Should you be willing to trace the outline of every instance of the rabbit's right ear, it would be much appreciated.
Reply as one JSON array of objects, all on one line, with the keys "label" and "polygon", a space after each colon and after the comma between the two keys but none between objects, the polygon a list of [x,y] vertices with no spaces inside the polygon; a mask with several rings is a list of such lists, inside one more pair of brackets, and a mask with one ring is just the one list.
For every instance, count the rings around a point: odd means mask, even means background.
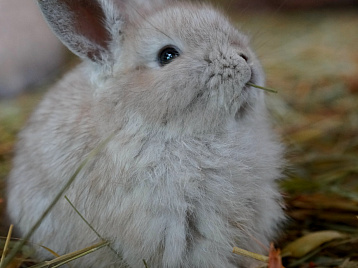
[{"label": "rabbit's right ear", "polygon": [[37,0],[44,16],[52,29],[62,42],[73,52],[82,58],[87,58],[95,62],[100,63],[106,62],[111,58],[110,45],[111,41],[121,32],[121,28],[123,24],[123,16],[119,13],[120,8],[114,5],[114,1],[100,0]]}]

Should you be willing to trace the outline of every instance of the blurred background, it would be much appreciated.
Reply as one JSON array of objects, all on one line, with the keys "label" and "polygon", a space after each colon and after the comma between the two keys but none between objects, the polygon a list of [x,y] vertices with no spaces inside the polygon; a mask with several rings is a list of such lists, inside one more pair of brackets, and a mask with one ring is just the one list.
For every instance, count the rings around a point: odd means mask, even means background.
[{"label": "blurred background", "polygon": [[[286,145],[288,164],[281,184],[290,220],[276,246],[282,248],[306,234],[322,230],[333,230],[345,235],[339,239],[324,239],[305,242],[312,245],[307,254],[283,259],[285,267],[358,267],[358,76],[358,0],[216,0],[211,1],[225,11],[236,25],[251,37],[254,49],[260,58],[266,72],[267,86],[277,89],[279,94],[267,93],[267,100],[276,130]],[[49,86],[59,79],[64,72],[74,66],[79,61],[59,43],[48,28],[33,0],[0,0],[0,187],[2,210],[4,203],[4,182],[10,169],[16,135]],[[7,226],[2,226],[0,234],[5,235]]]}]

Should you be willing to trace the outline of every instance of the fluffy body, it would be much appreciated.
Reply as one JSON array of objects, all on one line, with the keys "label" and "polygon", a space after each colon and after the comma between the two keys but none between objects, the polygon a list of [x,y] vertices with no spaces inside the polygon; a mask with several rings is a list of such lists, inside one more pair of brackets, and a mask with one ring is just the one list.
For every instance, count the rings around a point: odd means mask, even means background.
[{"label": "fluffy body", "polygon": [[[76,267],[142,267],[144,258],[150,267],[190,268],[201,267],[249,267],[253,261],[231,254],[234,245],[255,252],[263,252],[262,244],[268,247],[284,217],[280,204],[281,198],[275,182],[281,176],[282,148],[268,122],[263,92],[245,85],[249,81],[263,85],[264,79],[263,72],[244,35],[231,26],[225,17],[208,6],[179,3],[172,3],[146,11],[135,18],[125,19],[128,15],[110,1],[98,1],[98,6],[104,10],[108,40],[107,44],[88,45],[85,50],[77,45],[81,37],[87,45],[88,37],[60,36],[64,43],[82,57],[91,59],[73,70],[47,94],[20,135],[13,169],[8,182],[8,210],[10,217],[22,233],[26,233],[63,185],[89,153],[110,135],[115,134],[102,151],[93,157],[68,190],[66,194],[76,207],[102,236],[110,241],[113,248],[123,257],[123,262],[108,247],[76,261]],[[32,237],[32,242],[45,245],[61,255],[93,244],[98,238],[79,217],[65,200],[60,200]],[[169,44],[180,49],[181,55],[168,65],[160,66],[157,61],[158,50]],[[62,17],[70,8],[66,5],[58,15]],[[38,249],[37,255],[42,258],[50,257]],[[118,7],[125,6],[125,1],[116,1]]]}]

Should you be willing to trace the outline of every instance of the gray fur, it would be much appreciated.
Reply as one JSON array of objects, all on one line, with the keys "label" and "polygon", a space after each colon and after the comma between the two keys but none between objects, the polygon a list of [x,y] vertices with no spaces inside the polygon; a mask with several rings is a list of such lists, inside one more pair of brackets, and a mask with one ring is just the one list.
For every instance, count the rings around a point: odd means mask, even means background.
[{"label": "gray fur", "polygon": [[[247,267],[255,265],[253,261],[231,254],[234,245],[255,252],[264,252],[262,245],[267,247],[274,238],[283,219],[280,195],[275,182],[281,176],[282,158],[282,147],[274,134],[268,121],[263,92],[245,85],[249,81],[263,86],[264,78],[262,70],[244,35],[231,26],[225,17],[208,6],[185,3],[166,4],[147,9],[134,19],[127,2],[98,0],[106,20],[103,25],[109,37],[108,46],[100,49],[101,61],[86,61],[66,75],[45,97],[21,133],[14,162],[8,185],[8,212],[13,222],[23,233],[27,231],[89,152],[113,132],[114,136],[103,151],[92,159],[67,192],[68,197],[103,237],[110,240],[113,247],[130,267],[143,267],[143,259],[152,267],[184,268],[207,267]],[[45,245],[61,255],[93,244],[98,239],[65,201],[61,200],[33,236],[32,242]],[[76,261],[76,267],[125,267],[116,255],[108,248]],[[159,49],[170,44],[179,48],[182,55],[164,67],[158,66],[157,57]],[[63,40],[80,40],[82,36],[68,38],[55,29]],[[67,36],[82,34],[70,27]],[[78,51],[82,51],[84,42],[77,49],[72,42],[69,46]],[[39,258],[47,258],[46,252],[38,250]],[[86,50],[79,55],[88,55]],[[118,27],[114,32],[111,26]]]}]

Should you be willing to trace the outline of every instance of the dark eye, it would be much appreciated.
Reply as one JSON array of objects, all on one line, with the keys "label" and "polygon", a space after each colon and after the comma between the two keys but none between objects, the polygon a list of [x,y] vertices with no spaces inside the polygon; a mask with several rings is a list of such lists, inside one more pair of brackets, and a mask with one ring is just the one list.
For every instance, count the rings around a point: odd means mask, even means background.
[{"label": "dark eye", "polygon": [[180,53],[178,49],[173,46],[166,46],[159,51],[158,56],[158,61],[161,66],[163,66],[170,63],[171,62],[180,55]]}]

